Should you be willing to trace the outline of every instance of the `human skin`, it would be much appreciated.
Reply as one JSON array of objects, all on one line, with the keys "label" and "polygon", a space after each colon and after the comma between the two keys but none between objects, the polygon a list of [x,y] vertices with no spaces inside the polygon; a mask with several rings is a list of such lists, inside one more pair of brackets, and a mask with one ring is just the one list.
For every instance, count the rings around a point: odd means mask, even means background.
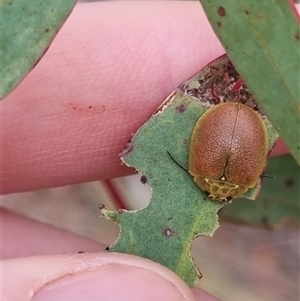
[{"label": "human skin", "polygon": [[[100,3],[79,3],[56,37],[48,51],[38,64],[12,93],[1,102],[2,130],[2,163],[1,194],[12,193],[73,184],[130,174],[134,171],[121,165],[118,154],[134,132],[144,123],[167,96],[181,83],[193,75],[208,63],[225,52],[212,31],[198,2],[104,2]],[[67,232],[25,219],[2,209],[1,214],[2,239],[1,249],[2,265],[2,294],[5,300],[52,300],[58,296],[65,296],[73,300],[82,300],[82,288],[87,288],[91,295],[87,300],[111,298],[121,300],[155,300],[158,285],[164,300],[174,300],[175,295],[180,300],[201,300],[212,301],[216,299],[199,290],[193,292],[172,272],[154,263],[136,257],[119,254],[95,253],[104,250],[105,246]],[[286,153],[286,148],[279,142],[273,154]],[[78,251],[83,244],[90,253],[69,255]],[[55,288],[50,289],[46,284],[51,282]]]}]

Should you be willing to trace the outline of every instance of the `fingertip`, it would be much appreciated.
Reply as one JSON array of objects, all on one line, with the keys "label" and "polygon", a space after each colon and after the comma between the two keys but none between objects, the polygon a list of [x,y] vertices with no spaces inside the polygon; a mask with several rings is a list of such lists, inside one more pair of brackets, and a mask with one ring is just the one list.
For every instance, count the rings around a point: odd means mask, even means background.
[{"label": "fingertip", "polygon": [[[104,301],[113,300],[143,300],[147,301],[158,300],[172,301],[177,300],[196,301],[195,296],[189,287],[175,274],[166,268],[154,262],[145,259],[130,255],[115,253],[104,252],[97,254],[83,254],[59,256],[47,256],[41,257],[21,258],[13,260],[6,260],[3,266],[3,274],[5,277],[3,284],[3,296],[8,300],[12,300],[12,295],[16,298],[21,296],[23,300],[45,301],[46,300],[99,300],[99,298]],[[14,277],[10,274],[18,267],[18,275]],[[28,295],[28,299],[23,298]]]},{"label": "fingertip", "polygon": [[204,291],[197,288],[194,288],[192,289],[195,295],[197,301],[221,301],[220,299],[215,297]]},{"label": "fingertip", "polygon": [[2,123],[2,193],[11,193],[59,186],[110,178],[128,174],[132,171],[122,165],[118,154],[132,135],[143,124],[170,93],[181,83],[194,74],[210,61],[223,54],[224,50],[212,30],[199,3],[191,2],[148,1],[144,2],[111,2],[106,2],[78,4],[54,40],[46,54],[22,82],[2,103],[3,118]]}]

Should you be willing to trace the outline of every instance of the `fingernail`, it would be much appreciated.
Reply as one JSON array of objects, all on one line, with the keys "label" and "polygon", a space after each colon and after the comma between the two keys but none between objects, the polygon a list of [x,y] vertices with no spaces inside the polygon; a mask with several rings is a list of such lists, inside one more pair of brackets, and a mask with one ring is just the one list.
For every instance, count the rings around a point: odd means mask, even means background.
[{"label": "fingernail", "polygon": [[106,301],[116,300],[133,301],[150,301],[157,300],[174,301],[187,300],[177,288],[169,280],[154,272],[138,267],[128,266],[121,264],[109,264],[98,268],[81,272],[56,280],[42,287],[33,297],[31,301],[42,301],[65,300],[80,301],[84,300],[89,301],[97,300]]}]

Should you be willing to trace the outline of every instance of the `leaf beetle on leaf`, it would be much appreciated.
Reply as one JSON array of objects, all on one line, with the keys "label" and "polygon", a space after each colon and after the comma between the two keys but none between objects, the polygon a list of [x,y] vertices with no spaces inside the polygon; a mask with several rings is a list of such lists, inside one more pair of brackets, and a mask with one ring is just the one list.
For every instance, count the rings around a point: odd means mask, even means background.
[{"label": "leaf beetle on leaf", "polygon": [[268,152],[268,137],[266,127],[260,114],[248,106],[237,102],[226,102],[215,106],[209,109],[198,119],[193,130],[190,143],[189,154],[189,173],[193,176],[196,183],[202,190],[208,192],[211,198],[218,201],[224,201],[241,196],[249,189],[254,187],[257,183],[264,169]]}]

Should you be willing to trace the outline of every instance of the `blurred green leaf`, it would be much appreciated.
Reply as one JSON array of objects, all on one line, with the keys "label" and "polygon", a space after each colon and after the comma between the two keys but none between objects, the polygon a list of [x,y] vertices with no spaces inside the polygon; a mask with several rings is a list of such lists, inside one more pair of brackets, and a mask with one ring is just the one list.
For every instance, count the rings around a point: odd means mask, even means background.
[{"label": "blurred green leaf", "polygon": [[224,46],[229,57],[236,68],[243,78],[254,97],[260,104],[275,129],[286,143],[295,159],[300,165],[300,147],[299,130],[300,98],[299,81],[300,59],[300,32],[298,15],[291,1],[273,0],[264,1],[242,0],[200,0],[210,22],[215,32]]},{"label": "blurred green leaf", "polygon": [[0,45],[0,71],[1,75],[0,90],[0,98],[2,99],[14,89],[34,66],[43,55],[49,46],[54,37],[70,13],[77,0],[74,0],[17,0],[2,0],[0,3],[0,30],[1,34]]},{"label": "blurred green leaf", "polygon": [[299,186],[300,180],[300,171],[298,166],[292,156],[288,155],[270,159],[267,166],[266,174],[275,176],[275,179],[264,179],[261,191],[256,201],[252,201],[244,199],[237,200],[225,207],[220,211],[220,215],[223,219],[227,219],[233,221],[248,223],[252,225],[267,227],[272,228],[281,222],[296,221],[300,221],[300,190]]},{"label": "blurred green leaf", "polygon": [[[120,224],[121,231],[119,240],[109,249],[113,251],[129,253],[145,257],[163,264],[178,274],[191,286],[199,276],[199,272],[195,268],[190,252],[191,244],[196,236],[203,235],[212,235],[218,226],[218,211],[225,203],[210,200],[196,185],[190,174],[175,163],[170,157],[168,151],[181,166],[188,169],[188,159],[190,139],[191,134],[197,120],[214,102],[236,100],[237,93],[231,89],[239,77],[226,57],[222,57],[205,68],[188,81],[182,84],[166,101],[151,119],[142,126],[122,152],[122,158],[127,165],[133,166],[143,175],[141,180],[151,186],[153,190],[152,198],[148,207],[142,210],[129,212],[125,210],[113,212],[105,208],[101,211],[104,215]],[[268,130],[270,149],[277,137],[267,120],[265,120]],[[247,99],[242,97],[244,102],[253,100],[246,87],[241,87],[242,94],[247,95]],[[254,198],[257,193],[258,186],[247,192],[247,197]],[[212,93],[212,88],[215,85],[221,99],[216,98]]]}]

